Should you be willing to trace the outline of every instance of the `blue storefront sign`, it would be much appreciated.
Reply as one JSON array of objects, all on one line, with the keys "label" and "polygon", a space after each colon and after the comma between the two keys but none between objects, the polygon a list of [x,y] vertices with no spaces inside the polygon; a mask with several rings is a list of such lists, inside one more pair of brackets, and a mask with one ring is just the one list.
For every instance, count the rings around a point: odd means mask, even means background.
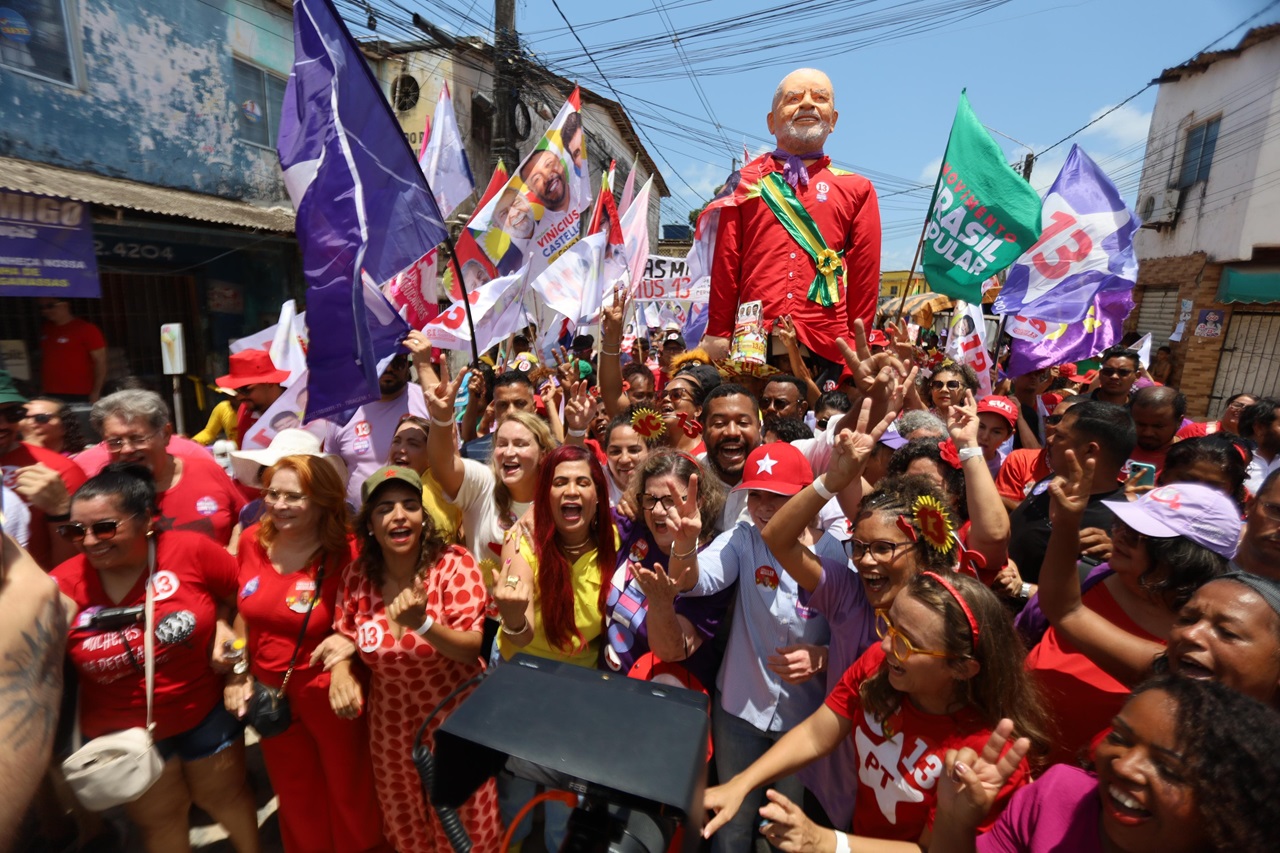
[{"label": "blue storefront sign", "polygon": [[97,298],[101,297],[89,206],[81,202],[0,189],[0,297],[13,296],[72,298]]}]

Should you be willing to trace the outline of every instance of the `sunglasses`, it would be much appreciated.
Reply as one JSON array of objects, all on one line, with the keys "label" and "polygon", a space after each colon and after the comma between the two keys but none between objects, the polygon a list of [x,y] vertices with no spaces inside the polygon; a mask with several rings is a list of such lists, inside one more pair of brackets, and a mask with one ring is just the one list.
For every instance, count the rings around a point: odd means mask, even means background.
[{"label": "sunglasses", "polygon": [[827,429],[829,422],[829,418],[821,418],[816,420],[816,425],[817,429],[822,430]]},{"label": "sunglasses", "polygon": [[693,400],[693,396],[689,391],[679,388],[672,388],[670,389],[665,389],[655,396],[660,400],[669,398],[676,401],[683,400]]},{"label": "sunglasses", "polygon": [[97,521],[87,525],[80,523],[68,523],[59,525],[55,531],[65,540],[74,544],[81,544],[86,537],[88,532],[92,532],[95,538],[100,541],[106,541],[114,538],[122,521],[136,517],[136,513],[124,519],[114,519]]},{"label": "sunglasses", "polygon": [[787,408],[791,403],[783,398],[765,398],[761,400],[761,409],[765,411],[774,410],[781,411]]},{"label": "sunglasses", "polygon": [[18,406],[0,409],[0,417],[10,423],[18,423],[27,417],[27,412],[26,407]]},{"label": "sunglasses", "polygon": [[51,422],[58,417],[56,414],[50,413],[39,413],[35,414],[29,414],[28,417],[36,423],[41,425],[45,425]]},{"label": "sunglasses", "polygon": [[931,388],[934,390],[942,390],[944,389],[953,391],[957,390],[961,387],[961,383],[958,380],[942,381],[935,380],[931,382]]},{"label": "sunglasses", "polygon": [[1051,426],[1056,426],[1062,421],[1066,414],[1053,414],[1045,417],[1045,424]]},{"label": "sunglasses", "polygon": [[1129,376],[1135,372],[1131,369],[1113,368],[1103,368],[1100,372],[1102,376],[1110,378],[1124,378]]}]

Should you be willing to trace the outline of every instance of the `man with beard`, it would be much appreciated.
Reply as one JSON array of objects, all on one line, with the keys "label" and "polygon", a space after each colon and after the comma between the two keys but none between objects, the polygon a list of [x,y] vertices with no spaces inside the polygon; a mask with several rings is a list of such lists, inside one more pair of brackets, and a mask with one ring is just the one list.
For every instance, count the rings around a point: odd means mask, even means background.
[{"label": "man with beard", "polygon": [[567,211],[569,206],[569,190],[565,175],[565,168],[559,156],[551,150],[543,149],[534,152],[520,170],[520,177],[548,210],[560,213]]},{"label": "man with beard", "polygon": [[267,349],[247,349],[229,355],[229,374],[215,379],[217,387],[233,389],[240,404],[237,410],[237,433],[239,442],[242,446],[249,431],[266,411],[286,390],[280,383],[289,378],[289,371],[277,369]]},{"label": "man with beard", "polygon": [[407,354],[399,353],[393,357],[379,379],[380,400],[362,405],[344,425],[328,421],[324,438],[324,451],[337,454],[346,465],[350,478],[347,485],[347,499],[354,506],[361,506],[361,487],[367,477],[385,464],[398,425],[403,416],[410,414],[429,419],[422,390],[418,385],[409,383],[410,365]]},{"label": "man with beard", "polygon": [[1136,431],[1137,443],[1129,457],[1130,461],[1154,465],[1157,478],[1164,467],[1165,457],[1175,441],[1175,436],[1185,413],[1186,397],[1176,389],[1165,386],[1148,386],[1137,391],[1133,396],[1130,408]]},{"label": "man with beard", "polygon": [[713,256],[708,324],[703,346],[715,359],[726,357],[740,304],[761,300],[763,325],[768,330],[782,315],[790,315],[800,342],[815,354],[838,365],[842,359],[835,343],[837,336],[852,339],[853,320],[861,318],[870,329],[878,293],[881,236],[878,204],[872,183],[862,176],[832,168],[821,148],[837,124],[833,87],[827,75],[814,69],[798,69],[785,77],[775,92],[767,123],[778,149],[745,165],[732,199],[720,204]]}]

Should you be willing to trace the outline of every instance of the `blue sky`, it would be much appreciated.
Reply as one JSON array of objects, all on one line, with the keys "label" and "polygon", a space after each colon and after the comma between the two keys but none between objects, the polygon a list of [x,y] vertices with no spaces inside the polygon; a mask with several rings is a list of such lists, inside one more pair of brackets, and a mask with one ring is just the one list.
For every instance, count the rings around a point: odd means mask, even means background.
[{"label": "blue sky", "polygon": [[[727,174],[744,141],[753,154],[771,148],[764,121],[776,83],[791,69],[809,65],[825,70],[833,80],[840,118],[826,149],[838,165],[869,175],[882,197],[883,269],[905,269],[910,265],[931,189],[910,189],[934,181],[960,90],[966,86],[973,108],[1012,160],[1043,150],[1142,88],[1164,68],[1176,65],[1225,34],[1215,47],[1232,47],[1245,30],[1232,27],[1270,6],[1251,26],[1280,21],[1280,5],[1268,0],[919,0],[791,0],[788,13],[769,16],[766,30],[743,33],[735,28],[699,29],[712,22],[782,5],[775,0],[556,0],[586,48],[585,54],[550,0],[517,0],[517,26],[526,48],[553,70],[624,103],[674,194],[663,202],[663,222],[685,222],[689,207],[700,205]],[[1073,139],[1097,161],[1131,201],[1137,189],[1155,86]],[[453,32],[477,33],[476,21],[492,25],[491,0],[456,0],[452,3],[404,2]],[[1071,147],[1068,141],[1036,161],[1032,182],[1041,192],[1051,183]],[[683,34],[678,52],[670,33]],[[624,43],[652,39],[629,50]]]}]

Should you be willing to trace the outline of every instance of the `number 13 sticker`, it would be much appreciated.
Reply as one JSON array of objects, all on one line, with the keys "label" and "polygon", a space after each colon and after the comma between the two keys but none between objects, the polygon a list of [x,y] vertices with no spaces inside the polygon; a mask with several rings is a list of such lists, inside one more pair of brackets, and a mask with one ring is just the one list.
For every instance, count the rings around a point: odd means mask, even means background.
[{"label": "number 13 sticker", "polygon": [[372,653],[378,649],[383,639],[384,631],[378,623],[368,622],[361,625],[357,632],[357,644],[361,651],[367,653]]}]

